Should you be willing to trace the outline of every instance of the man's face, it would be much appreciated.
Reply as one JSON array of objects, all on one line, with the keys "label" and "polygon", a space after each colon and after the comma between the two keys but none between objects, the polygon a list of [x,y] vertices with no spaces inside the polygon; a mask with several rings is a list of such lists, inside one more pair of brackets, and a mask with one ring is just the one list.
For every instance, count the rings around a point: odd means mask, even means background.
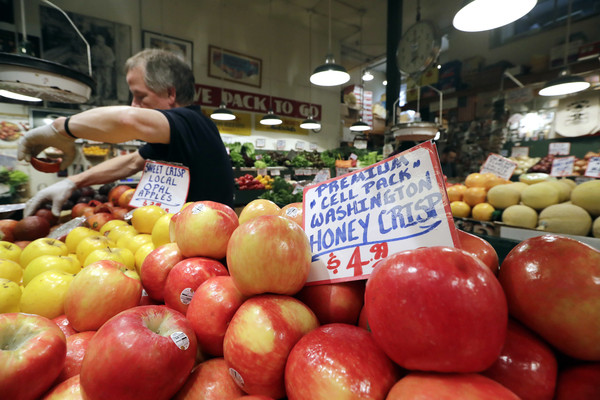
[{"label": "man's face", "polygon": [[141,66],[128,71],[126,78],[130,91],[133,95],[133,99],[131,105],[133,107],[156,109],[169,109],[174,108],[173,99],[166,90],[164,93],[156,93],[147,87],[144,80],[144,70]]}]

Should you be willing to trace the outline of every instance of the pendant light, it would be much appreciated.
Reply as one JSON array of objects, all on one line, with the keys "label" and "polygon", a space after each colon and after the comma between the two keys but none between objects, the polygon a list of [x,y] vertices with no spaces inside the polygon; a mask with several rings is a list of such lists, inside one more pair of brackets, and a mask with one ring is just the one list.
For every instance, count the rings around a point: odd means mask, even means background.
[{"label": "pendant light", "polygon": [[[364,87],[361,83],[360,88],[361,86],[360,110],[360,115],[359,119],[350,126],[350,131],[355,132],[362,132],[370,130],[372,128],[362,120],[364,100]],[[360,25],[360,48],[362,54],[363,32],[363,20],[364,10],[361,10]]]},{"label": "pendant light", "polygon": [[0,95],[22,101],[48,101],[64,103],[84,103],[89,100],[94,82],[92,78],[91,53],[89,44],[66,13],[56,5],[47,0],[40,1],[58,10],[67,20],[85,44],[87,51],[88,71],[89,75],[58,63],[41,59],[31,55],[27,40],[25,18],[24,1],[21,0],[21,15],[23,34],[23,42],[18,45],[18,54],[8,53],[0,53]]},{"label": "pendant light", "polygon": [[[224,87],[224,80],[221,75],[221,99],[220,106],[215,110],[213,112],[210,117],[215,120],[225,121],[226,120],[234,120],[236,117],[231,110],[226,107]],[[223,32],[222,28],[223,24],[223,11],[222,13],[223,5],[223,0],[221,0],[220,5],[220,29],[221,44],[223,40]],[[222,64],[224,55],[223,47],[221,46],[221,60]]]},{"label": "pendant light", "polygon": [[[311,113],[307,119],[303,120],[301,124],[300,123],[300,128],[310,130],[315,130],[319,131],[321,128],[321,124],[313,118],[312,111],[312,102],[310,104],[309,112]],[[309,16],[309,55],[308,60],[309,70],[312,63],[312,58],[311,60],[312,52],[312,16],[313,10],[308,10]],[[312,87],[312,83],[309,83],[309,100],[312,101]]]},{"label": "pendant light", "polygon": [[370,70],[368,69],[366,69],[363,74],[362,76],[362,80],[366,82],[370,81],[374,79],[374,77]]},{"label": "pendant light", "polygon": [[[282,120],[279,116],[275,114],[272,108],[272,98],[271,91],[272,85],[271,83],[272,79],[269,79],[269,108],[267,114],[262,117],[260,121],[260,124],[269,126],[273,126],[282,124]],[[272,65],[272,50],[270,45],[269,56],[269,69]],[[270,20],[271,14],[271,0],[269,0],[269,10],[268,17]]]},{"label": "pendant light", "polygon": [[555,96],[571,94],[582,91],[590,87],[590,83],[581,78],[583,77],[571,75],[568,66],[568,57],[570,34],[570,29],[572,5],[572,0],[569,0],[568,7],[567,23],[566,32],[564,57],[563,59],[564,67],[556,78],[547,82],[539,92],[539,95],[544,96]]},{"label": "pendant light", "polygon": [[537,0],[469,0],[456,14],[453,19],[453,26],[460,31],[471,32],[479,32],[494,29],[506,25],[519,19],[527,14],[535,7]]},{"label": "pendant light", "polygon": [[325,64],[318,66],[314,71],[310,78],[310,82],[319,86],[335,86],[343,84],[350,80],[350,76],[344,67],[335,63],[335,60],[332,53],[331,38],[331,0],[329,0],[328,33],[328,53],[326,56]]}]

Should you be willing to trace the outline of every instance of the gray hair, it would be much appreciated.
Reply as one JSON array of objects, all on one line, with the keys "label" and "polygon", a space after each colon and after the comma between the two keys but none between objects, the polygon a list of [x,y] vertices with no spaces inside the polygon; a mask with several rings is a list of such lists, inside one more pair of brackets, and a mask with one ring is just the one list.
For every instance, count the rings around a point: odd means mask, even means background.
[{"label": "gray hair", "polygon": [[193,103],[195,92],[195,82],[193,73],[190,67],[179,57],[170,51],[158,49],[145,49],[126,60],[125,67],[126,73],[135,68],[141,67],[145,69],[145,83],[150,90],[158,93],[166,90],[174,87],[176,96],[176,103],[181,106],[186,106]]}]

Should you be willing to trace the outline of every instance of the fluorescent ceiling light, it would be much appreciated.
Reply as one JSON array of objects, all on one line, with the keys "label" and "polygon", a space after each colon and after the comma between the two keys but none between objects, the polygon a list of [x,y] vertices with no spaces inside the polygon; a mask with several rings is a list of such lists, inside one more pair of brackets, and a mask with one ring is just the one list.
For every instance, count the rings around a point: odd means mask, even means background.
[{"label": "fluorescent ceiling light", "polygon": [[300,125],[300,128],[309,130],[313,129],[313,130],[322,128],[321,127],[321,123],[315,120],[314,120],[312,116],[308,117],[310,118],[304,120]]},{"label": "fluorescent ceiling light", "polygon": [[265,125],[273,126],[274,125],[278,125],[282,123],[282,119],[278,116],[274,114],[273,110],[269,110],[267,114],[261,118],[260,123],[260,124]]},{"label": "fluorescent ceiling light", "polygon": [[454,15],[453,25],[456,29],[467,32],[476,32],[494,29],[508,24],[519,19],[531,11],[537,3],[537,0],[472,0]]},{"label": "fluorescent ceiling light", "polygon": [[217,120],[234,120],[236,117],[231,110],[227,109],[225,103],[222,102],[219,107],[211,114],[211,118]]},{"label": "fluorescent ceiling light", "polygon": [[582,77],[570,75],[568,69],[564,69],[561,73],[558,78],[548,81],[539,92],[539,95],[544,96],[555,96],[571,94],[585,90],[590,87],[590,83],[584,80]]}]

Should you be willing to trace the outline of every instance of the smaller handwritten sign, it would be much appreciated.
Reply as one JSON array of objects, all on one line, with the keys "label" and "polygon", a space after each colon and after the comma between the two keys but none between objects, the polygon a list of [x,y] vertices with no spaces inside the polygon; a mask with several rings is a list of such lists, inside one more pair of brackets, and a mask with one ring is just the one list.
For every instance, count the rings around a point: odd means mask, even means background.
[{"label": "smaller handwritten sign", "polygon": [[528,147],[520,146],[513,146],[511,150],[511,157],[515,157],[526,156],[526,158],[529,154],[529,149]]},{"label": "smaller handwritten sign", "polygon": [[331,178],[331,173],[329,169],[322,169],[317,172],[312,182],[313,184],[317,184]]},{"label": "smaller handwritten sign", "polygon": [[490,172],[502,178],[506,179],[510,179],[514,171],[517,167],[517,163],[502,156],[498,154],[491,153],[486,160],[480,169],[480,173],[488,173]]},{"label": "smaller handwritten sign", "polygon": [[169,213],[174,213],[178,212],[186,201],[189,188],[190,178],[189,170],[187,167],[148,160],[145,164],[143,172],[134,194],[129,204],[132,207],[139,207],[149,205],[157,205]]},{"label": "smaller handwritten sign", "polygon": [[336,177],[338,177],[346,174],[349,173],[349,168],[346,168],[336,167]]},{"label": "smaller handwritten sign", "polygon": [[558,157],[553,159],[550,175],[553,176],[572,176],[574,167],[575,159],[574,155],[569,157]]},{"label": "smaller handwritten sign", "polygon": [[258,138],[257,140],[256,138],[255,147],[258,148],[264,148],[266,143],[266,140],[263,138]]},{"label": "smaller handwritten sign", "polygon": [[305,146],[305,143],[302,141],[297,141],[295,145],[295,149],[298,150],[303,150]]},{"label": "smaller handwritten sign", "polygon": [[584,175],[587,177],[600,178],[600,157],[591,157],[588,161],[587,167]]},{"label": "smaller handwritten sign", "polygon": [[311,151],[317,150],[318,147],[316,143],[311,142],[309,145],[310,152]]},{"label": "smaller handwritten sign", "polygon": [[354,140],[354,147],[358,149],[366,149],[367,147],[367,141],[365,140]]},{"label": "smaller handwritten sign", "polygon": [[570,151],[571,143],[567,142],[551,142],[550,144],[549,142],[549,147],[548,154],[551,155],[569,155]]},{"label": "smaller handwritten sign", "polygon": [[282,151],[280,150],[285,150],[286,146],[286,142],[287,141],[279,139],[281,140],[277,140],[276,145],[276,149]]}]

